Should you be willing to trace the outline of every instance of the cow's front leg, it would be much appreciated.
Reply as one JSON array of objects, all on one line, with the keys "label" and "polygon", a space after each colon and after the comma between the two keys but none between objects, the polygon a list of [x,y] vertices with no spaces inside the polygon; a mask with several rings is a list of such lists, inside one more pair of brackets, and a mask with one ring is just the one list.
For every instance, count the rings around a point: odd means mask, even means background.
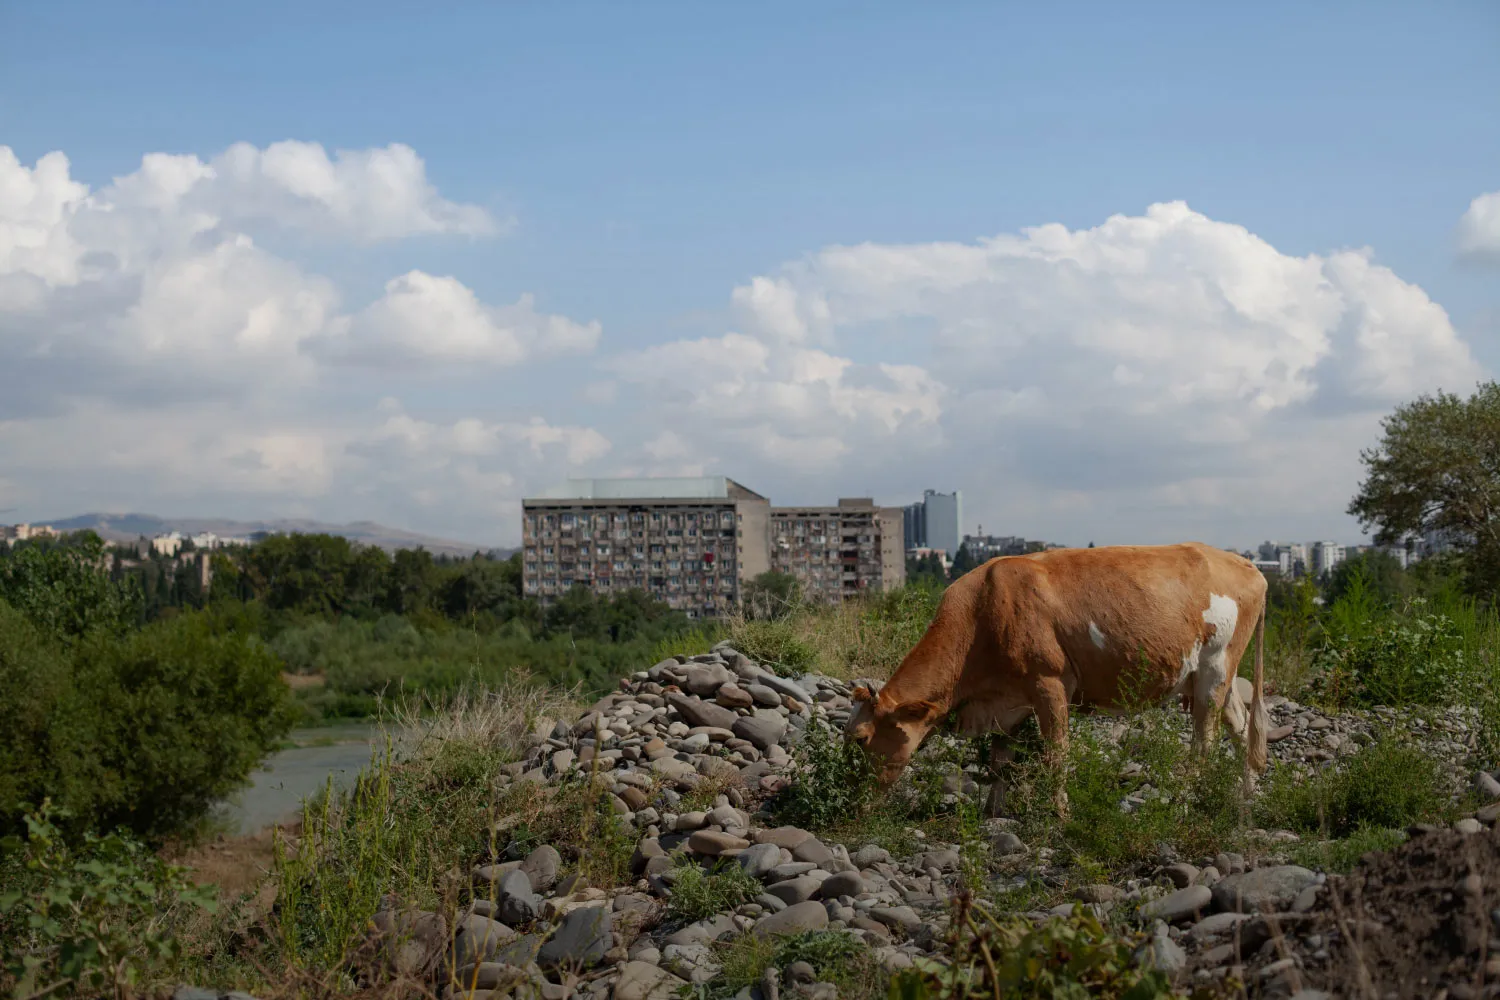
[{"label": "cow's front leg", "polygon": [[1000,816],[1003,812],[1010,767],[1015,758],[1015,750],[1011,738],[1007,732],[999,731],[990,734],[986,749],[986,767],[991,772],[992,784],[986,807],[986,815],[992,818]]},{"label": "cow's front leg", "polygon": [[1045,746],[1044,759],[1052,771],[1056,784],[1052,799],[1060,819],[1068,816],[1068,801],[1066,787],[1068,747],[1068,693],[1061,677],[1048,677],[1038,681],[1033,703],[1034,710]]}]

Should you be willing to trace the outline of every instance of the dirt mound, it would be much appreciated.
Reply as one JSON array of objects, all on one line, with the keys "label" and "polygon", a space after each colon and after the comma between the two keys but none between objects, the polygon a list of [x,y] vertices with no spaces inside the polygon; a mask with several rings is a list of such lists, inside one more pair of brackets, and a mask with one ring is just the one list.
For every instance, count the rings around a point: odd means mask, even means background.
[{"label": "dirt mound", "polygon": [[[1444,997],[1450,1000],[1500,996],[1500,827],[1466,833],[1450,829],[1422,831],[1393,852],[1368,855],[1351,876],[1330,879],[1312,909],[1296,924],[1295,937],[1267,946],[1265,957],[1283,962],[1292,951],[1301,966],[1301,983],[1340,997],[1375,998]],[[1298,976],[1279,977],[1290,986]]]}]

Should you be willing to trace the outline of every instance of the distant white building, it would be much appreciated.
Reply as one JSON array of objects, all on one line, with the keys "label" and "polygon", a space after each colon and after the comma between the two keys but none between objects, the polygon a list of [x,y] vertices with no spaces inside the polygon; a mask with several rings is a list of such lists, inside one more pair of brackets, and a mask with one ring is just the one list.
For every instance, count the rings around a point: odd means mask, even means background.
[{"label": "distant white building", "polygon": [[961,492],[957,490],[950,494],[945,494],[929,489],[924,491],[922,500],[903,509],[904,545],[905,549],[923,548],[942,549],[951,558],[957,555],[962,539],[962,507]]},{"label": "distant white building", "polygon": [[223,542],[214,532],[202,532],[189,537],[194,548],[202,550],[211,550],[219,547]]},{"label": "distant white building", "polygon": [[159,555],[170,557],[175,556],[181,548],[185,537],[176,531],[155,536],[149,540],[149,549]]},{"label": "distant white building", "polygon": [[1311,556],[1310,569],[1313,575],[1320,577],[1330,572],[1346,558],[1346,550],[1344,545],[1331,541],[1320,541],[1307,544]]}]

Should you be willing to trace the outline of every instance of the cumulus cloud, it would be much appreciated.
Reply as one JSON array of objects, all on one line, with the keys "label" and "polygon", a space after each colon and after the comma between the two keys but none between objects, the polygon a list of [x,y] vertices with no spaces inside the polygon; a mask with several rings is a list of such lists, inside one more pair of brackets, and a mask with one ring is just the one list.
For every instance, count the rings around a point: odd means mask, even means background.
[{"label": "cumulus cloud", "polygon": [[1115,215],[1094,228],[1071,230],[1055,223],[965,243],[835,246],[751,280],[731,294],[745,333],[660,345],[609,362],[616,377],[654,386],[671,403],[654,414],[683,413],[680,453],[740,454],[757,489],[801,497],[817,488],[808,476],[869,485],[892,501],[918,497],[921,486],[959,482],[970,493],[970,510],[995,529],[1026,530],[1016,518],[1064,530],[1067,519],[1108,517],[1125,536],[1178,534],[1199,517],[1219,535],[1227,522],[1312,505],[1336,525],[1358,478],[1358,449],[1373,442],[1381,412],[1423,391],[1466,388],[1482,372],[1442,308],[1363,249],[1300,257],[1283,253],[1241,226],[1208,218],[1180,202],[1153,205],[1141,216]]},{"label": "cumulus cloud", "polygon": [[[255,235],[280,229],[358,245],[428,234],[482,237],[503,228],[481,208],[444,200],[427,180],[422,160],[405,146],[329,154],[313,143],[278,143],[261,150],[240,143],[214,158],[149,153],[138,170],[94,189],[73,177],[66,155],[51,152],[29,166],[0,146],[0,461],[8,506],[43,505],[37,516],[61,514],[74,505],[144,509],[309,512],[345,519],[349,502],[367,504],[365,516],[388,518],[404,503],[435,533],[482,510],[486,516],[466,525],[476,539],[499,542],[518,515],[495,506],[604,456],[610,443],[590,428],[549,421],[503,399],[470,398],[474,415],[431,419],[371,409],[373,399],[409,388],[390,379],[424,367],[472,379],[537,357],[593,351],[601,327],[542,312],[529,294],[508,305],[490,305],[456,279],[413,269],[390,280],[374,302],[349,306],[343,288],[284,251],[273,253]],[[282,240],[293,252],[313,245]]]},{"label": "cumulus cloud", "polygon": [[472,291],[453,277],[439,277],[413,270],[386,283],[384,295],[330,335],[320,349],[330,357],[369,364],[466,363],[511,366],[541,355],[592,353],[602,332],[598,321],[582,324],[562,316],[537,313],[532,295],[523,295],[515,304],[501,307],[485,306]]},{"label": "cumulus cloud", "polygon": [[1500,191],[1482,194],[1474,199],[1460,220],[1458,235],[1460,252],[1467,255],[1500,260]]}]

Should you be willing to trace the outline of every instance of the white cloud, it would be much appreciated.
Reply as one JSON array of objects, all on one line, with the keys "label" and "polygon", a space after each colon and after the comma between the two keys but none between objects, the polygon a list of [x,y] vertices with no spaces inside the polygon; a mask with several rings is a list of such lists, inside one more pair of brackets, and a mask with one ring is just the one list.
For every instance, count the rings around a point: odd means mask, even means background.
[{"label": "white cloud", "polygon": [[1460,252],[1467,255],[1500,258],[1500,190],[1475,197],[1459,222],[1458,240]]},{"label": "white cloud", "polygon": [[529,293],[510,306],[492,307],[482,304],[474,292],[453,277],[439,277],[413,270],[386,283],[384,295],[354,317],[353,322],[334,333],[320,349],[337,358],[370,364],[413,363],[469,363],[509,366],[543,355],[590,353],[601,335],[598,321],[582,324],[558,315],[539,314]]},{"label": "white cloud", "polygon": [[962,484],[972,516],[996,530],[1067,530],[1082,521],[1109,526],[1124,539],[1202,531],[1220,537],[1233,524],[1250,533],[1274,529],[1278,510],[1296,510],[1349,533],[1343,510],[1358,481],[1358,449],[1374,442],[1381,413],[1423,391],[1467,388],[1481,371],[1441,307],[1362,250],[1300,257],[1285,254],[1247,230],[1169,202],[1080,231],[1051,224],[973,242],[831,247],[736,288],[732,297],[748,333],[660,345],[608,362],[615,376],[650,388],[652,423],[679,418],[677,456],[737,455],[735,472],[756,489],[803,501],[823,483],[866,484],[890,502],[914,499],[924,485]]}]

